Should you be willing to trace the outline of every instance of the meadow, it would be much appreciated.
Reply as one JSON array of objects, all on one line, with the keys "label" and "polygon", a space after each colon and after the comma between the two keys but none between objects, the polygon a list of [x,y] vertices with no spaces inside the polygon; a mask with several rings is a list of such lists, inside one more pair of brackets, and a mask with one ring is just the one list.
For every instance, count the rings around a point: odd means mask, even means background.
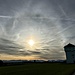
[{"label": "meadow", "polygon": [[73,71],[74,73],[75,69],[75,64],[71,64],[59,63],[27,63],[23,65],[19,65],[7,66],[1,66],[0,69],[0,75],[71,75]]}]

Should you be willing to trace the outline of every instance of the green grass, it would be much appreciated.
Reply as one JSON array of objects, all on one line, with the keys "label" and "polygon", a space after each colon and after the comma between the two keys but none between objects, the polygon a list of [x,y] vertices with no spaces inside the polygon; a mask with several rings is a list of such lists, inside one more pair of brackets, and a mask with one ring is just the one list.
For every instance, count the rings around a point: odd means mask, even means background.
[{"label": "green grass", "polygon": [[12,66],[6,66],[0,67],[0,75],[70,75],[74,70],[75,72],[75,64],[69,64],[55,63],[42,63],[44,64],[40,63],[32,63],[30,64],[18,65],[14,66],[16,65]]}]

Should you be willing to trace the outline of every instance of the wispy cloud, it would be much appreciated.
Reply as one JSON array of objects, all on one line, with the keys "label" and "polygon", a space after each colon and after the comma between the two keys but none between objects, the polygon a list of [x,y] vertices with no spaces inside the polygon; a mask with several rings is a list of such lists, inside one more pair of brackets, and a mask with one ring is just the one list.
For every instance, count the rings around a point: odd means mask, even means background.
[{"label": "wispy cloud", "polygon": [[14,18],[12,16],[8,16],[0,15],[0,18],[10,18],[8,19]]}]

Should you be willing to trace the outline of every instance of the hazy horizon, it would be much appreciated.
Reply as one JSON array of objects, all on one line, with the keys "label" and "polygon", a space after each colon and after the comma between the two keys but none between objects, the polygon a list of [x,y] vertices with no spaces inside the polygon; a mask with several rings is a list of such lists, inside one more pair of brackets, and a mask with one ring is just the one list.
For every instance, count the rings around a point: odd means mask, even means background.
[{"label": "hazy horizon", "polygon": [[75,10],[75,1],[73,0],[0,0],[0,59],[5,60],[3,59],[7,60],[21,59],[31,60],[38,59],[66,59],[66,54],[65,56],[64,48],[63,48],[66,44],[70,43],[75,44]]}]

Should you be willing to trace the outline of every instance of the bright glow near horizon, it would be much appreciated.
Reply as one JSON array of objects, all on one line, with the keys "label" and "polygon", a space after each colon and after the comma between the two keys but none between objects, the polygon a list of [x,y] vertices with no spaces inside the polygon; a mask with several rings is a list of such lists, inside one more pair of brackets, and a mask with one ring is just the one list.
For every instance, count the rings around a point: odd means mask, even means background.
[{"label": "bright glow near horizon", "polygon": [[35,42],[31,39],[28,41],[28,44],[31,46],[33,46]]}]

